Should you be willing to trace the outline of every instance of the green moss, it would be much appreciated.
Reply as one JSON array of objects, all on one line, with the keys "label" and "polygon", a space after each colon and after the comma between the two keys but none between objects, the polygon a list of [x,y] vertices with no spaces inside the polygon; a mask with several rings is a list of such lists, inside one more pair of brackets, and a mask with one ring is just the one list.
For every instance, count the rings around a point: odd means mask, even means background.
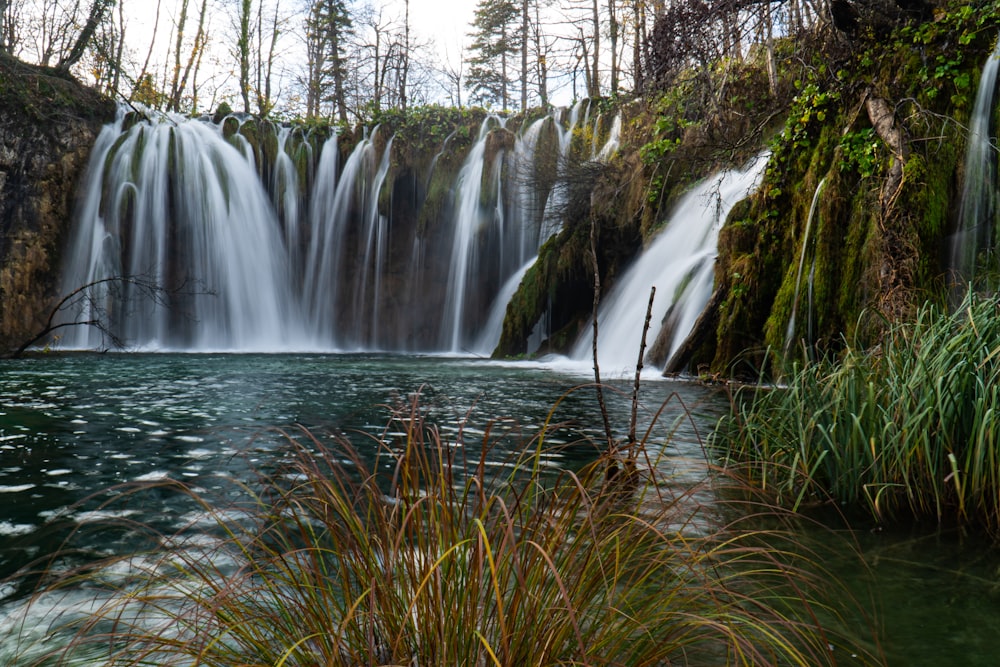
[{"label": "green moss", "polygon": [[240,130],[240,122],[236,117],[228,116],[223,120],[222,131],[223,137],[229,140]]}]

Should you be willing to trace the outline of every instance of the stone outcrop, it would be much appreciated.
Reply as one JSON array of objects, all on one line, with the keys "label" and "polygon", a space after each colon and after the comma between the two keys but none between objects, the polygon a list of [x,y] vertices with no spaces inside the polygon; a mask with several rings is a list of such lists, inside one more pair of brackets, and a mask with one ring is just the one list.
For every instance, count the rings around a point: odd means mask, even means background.
[{"label": "stone outcrop", "polygon": [[61,252],[69,229],[77,183],[85,170],[90,152],[101,126],[114,117],[115,106],[112,101],[51,69],[29,66],[0,53],[0,350],[13,348],[41,326],[56,298],[56,281]]}]

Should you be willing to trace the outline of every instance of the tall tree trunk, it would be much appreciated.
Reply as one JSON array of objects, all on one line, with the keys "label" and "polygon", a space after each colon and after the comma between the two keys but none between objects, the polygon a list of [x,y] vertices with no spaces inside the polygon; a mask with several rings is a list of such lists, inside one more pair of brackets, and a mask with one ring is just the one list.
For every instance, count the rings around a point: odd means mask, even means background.
[{"label": "tall tree trunk", "polygon": [[241,0],[239,19],[239,30],[237,46],[239,58],[239,85],[245,113],[250,114],[250,102],[249,98],[250,86],[250,16],[252,9],[252,0]]},{"label": "tall tree trunk", "polygon": [[264,80],[264,103],[266,110],[262,108],[260,112],[262,116],[269,115],[270,111],[273,106],[272,100],[272,77],[275,55],[276,43],[280,33],[279,22],[278,3],[275,3],[274,14]]},{"label": "tall tree trunk", "polygon": [[529,0],[522,0],[522,4],[521,47],[521,109],[523,113],[527,108],[528,76],[528,46],[529,42],[528,38],[529,26]]},{"label": "tall tree trunk", "polygon": [[[197,79],[202,61],[203,56],[206,51],[207,39],[208,39],[206,34],[203,39],[202,47],[198,49],[192,74],[192,81],[191,85],[192,97],[192,112],[195,113],[198,111],[198,86]],[[210,104],[210,108],[214,107],[214,104]],[[214,95],[211,101],[214,102]]]},{"label": "tall tree trunk", "polygon": [[[503,110],[509,109],[508,98],[508,66],[507,62],[508,52],[506,48],[501,51],[501,90],[502,106]],[[505,26],[502,32],[502,43],[506,45],[508,37]]]},{"label": "tall tree trunk", "polygon": [[610,94],[614,95],[618,92],[619,84],[618,38],[619,26],[617,17],[615,4],[616,0],[608,0],[609,28],[611,59],[611,65]]},{"label": "tall tree trunk", "polygon": [[535,49],[537,60],[537,68],[539,99],[539,105],[543,108],[548,107],[547,83],[547,49],[544,45],[541,32],[538,1],[534,5],[535,11]]},{"label": "tall tree trunk", "polygon": [[162,0],[157,0],[156,11],[150,44],[142,67],[136,81],[140,81],[144,80],[148,72],[149,65],[156,40],[160,18]]},{"label": "tall tree trunk", "polygon": [[642,46],[644,38],[644,28],[645,20],[643,0],[633,0],[634,28],[633,57],[633,89],[635,93],[641,92],[644,86],[642,64]]},{"label": "tall tree trunk", "polygon": [[[335,60],[336,64],[334,78],[334,94],[338,117],[342,124],[347,124],[348,120],[343,64],[339,55],[337,55]],[[339,46],[339,34],[333,42]]]},{"label": "tall tree trunk", "polygon": [[0,0],[0,52],[10,53],[12,44],[8,32],[8,11],[9,5],[8,0]]},{"label": "tall tree trunk", "polygon": [[124,2],[118,1],[119,38],[112,65],[113,69],[113,76],[111,84],[111,96],[117,98],[120,92],[121,77],[123,53],[124,49],[126,28],[125,24],[124,7]]},{"label": "tall tree trunk", "polygon": [[600,30],[601,28],[599,10],[599,0],[593,0],[592,5],[593,35],[592,41],[591,66],[591,72],[589,77],[588,92],[588,97],[595,98],[600,96],[599,72],[600,52]]},{"label": "tall tree trunk", "polygon": [[182,0],[176,22],[176,29],[174,51],[173,73],[171,82],[169,99],[167,107],[169,111],[176,111],[180,95],[179,88],[182,67],[181,52],[184,36],[184,30],[187,18],[187,13],[189,4],[189,0]]},{"label": "tall tree trunk", "polygon": [[381,60],[381,31],[376,29],[374,44],[374,76],[373,74],[374,86],[373,97],[374,109],[377,111],[381,109],[382,91],[382,85],[384,77],[384,69]]},{"label": "tall tree trunk", "polygon": [[263,70],[264,66],[263,55],[264,51],[263,46],[263,1],[258,2],[256,18],[256,57],[253,64],[255,84],[255,95],[258,115],[262,117],[266,116],[265,108],[266,104],[263,95]]},{"label": "tall tree trunk", "polygon": [[770,93],[772,97],[776,97],[778,93],[778,77],[773,35],[773,26],[770,3],[764,3],[762,8],[766,30],[766,42],[767,70]]},{"label": "tall tree trunk", "polygon": [[59,61],[57,68],[66,72],[82,58],[97,28],[102,21],[105,13],[114,0],[92,0],[91,7],[86,21],[80,33],[70,49]]},{"label": "tall tree trunk", "polygon": [[405,0],[404,29],[404,42],[401,67],[400,82],[400,103],[401,109],[405,111],[407,107],[407,83],[410,55],[410,23],[409,16],[410,4],[409,0]]},{"label": "tall tree trunk", "polygon": [[204,49],[207,38],[204,30],[207,11],[208,0],[202,0],[202,5],[199,14],[198,26],[190,54],[176,92],[176,96],[172,103],[175,110],[180,109],[180,104],[183,94],[187,87],[188,79],[196,62],[200,62],[200,53]]}]

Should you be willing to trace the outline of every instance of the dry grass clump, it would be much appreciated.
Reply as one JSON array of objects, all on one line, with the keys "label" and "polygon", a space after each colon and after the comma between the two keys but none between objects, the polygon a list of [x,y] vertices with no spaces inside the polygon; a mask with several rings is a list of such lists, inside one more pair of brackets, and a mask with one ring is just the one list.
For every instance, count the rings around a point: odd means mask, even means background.
[{"label": "dry grass clump", "polygon": [[181,539],[84,620],[60,659],[88,655],[88,664],[308,667],[342,665],[486,666],[545,665],[795,665],[870,664],[878,661],[854,648],[838,632],[837,604],[824,600],[821,564],[780,531],[762,528],[761,507],[748,501],[724,501],[728,480],[706,469],[705,482],[690,489],[673,489],[659,470],[668,466],[645,452],[640,466],[611,466],[604,456],[576,471],[552,471],[544,466],[545,428],[505,467],[485,464],[492,435],[487,431],[479,451],[470,451],[442,438],[415,401],[395,412],[371,455],[341,438],[328,445],[307,431],[289,438],[286,464],[263,475],[249,513],[203,507],[213,518],[220,542],[195,548]]}]

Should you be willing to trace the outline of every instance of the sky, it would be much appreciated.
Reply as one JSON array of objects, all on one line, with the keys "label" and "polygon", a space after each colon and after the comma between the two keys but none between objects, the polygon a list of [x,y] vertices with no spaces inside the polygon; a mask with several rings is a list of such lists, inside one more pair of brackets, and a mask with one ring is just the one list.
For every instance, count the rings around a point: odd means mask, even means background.
[{"label": "sky", "polygon": [[[411,20],[416,30],[422,35],[434,38],[443,57],[445,48],[451,58],[456,58],[467,39],[476,4],[475,0],[411,0]],[[390,6],[398,5],[402,14],[402,0],[395,0]]]}]

